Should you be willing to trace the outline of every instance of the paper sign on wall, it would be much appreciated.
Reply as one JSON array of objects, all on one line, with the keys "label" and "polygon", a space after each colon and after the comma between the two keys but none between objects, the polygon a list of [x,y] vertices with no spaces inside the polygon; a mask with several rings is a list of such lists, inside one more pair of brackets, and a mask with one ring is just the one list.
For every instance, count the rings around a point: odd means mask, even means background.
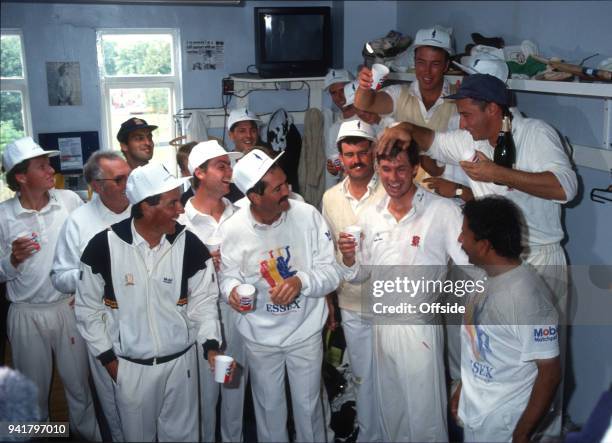
[{"label": "paper sign on wall", "polygon": [[208,70],[214,70],[223,68],[224,64],[224,41],[202,40],[197,41],[186,41],[186,52],[188,69],[193,71]]}]

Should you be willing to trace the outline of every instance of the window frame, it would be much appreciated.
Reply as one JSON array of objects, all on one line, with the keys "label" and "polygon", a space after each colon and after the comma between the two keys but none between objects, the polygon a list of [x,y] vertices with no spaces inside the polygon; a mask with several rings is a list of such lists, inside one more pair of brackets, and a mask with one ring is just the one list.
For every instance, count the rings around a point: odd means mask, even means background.
[{"label": "window frame", "polygon": [[33,137],[33,132],[28,82],[27,65],[26,60],[24,39],[22,30],[17,28],[0,28],[0,35],[15,35],[19,37],[20,41],[22,72],[23,76],[19,78],[8,78],[2,77],[0,81],[0,91],[6,92],[15,91],[21,93],[22,101],[22,114],[24,129],[24,136],[29,136]]},{"label": "window frame", "polygon": [[[100,85],[101,113],[102,117],[102,149],[119,150],[119,145],[115,138],[116,134],[111,133],[112,128],[110,90],[115,89],[170,88],[170,104],[169,102],[171,136],[169,141],[176,137],[176,128],[172,116],[176,110],[182,108],[182,86],[180,42],[180,30],[173,28],[97,28],[96,33],[96,38],[98,74]],[[140,75],[120,76],[106,76],[104,72],[104,64],[102,38],[107,35],[129,35],[170,34],[172,38],[171,56],[174,73],[167,75],[144,76]],[[167,142],[163,143],[156,140],[155,147],[165,148],[170,146]]]}]

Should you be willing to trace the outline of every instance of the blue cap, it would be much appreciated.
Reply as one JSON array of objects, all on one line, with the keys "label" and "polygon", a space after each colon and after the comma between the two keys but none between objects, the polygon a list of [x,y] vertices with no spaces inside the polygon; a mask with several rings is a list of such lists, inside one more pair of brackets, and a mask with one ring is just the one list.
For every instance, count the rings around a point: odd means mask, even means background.
[{"label": "blue cap", "polygon": [[507,89],[505,83],[496,77],[488,74],[473,74],[465,77],[457,93],[444,97],[448,99],[457,99],[470,98],[487,102],[492,102],[506,106],[510,104],[510,97]]}]

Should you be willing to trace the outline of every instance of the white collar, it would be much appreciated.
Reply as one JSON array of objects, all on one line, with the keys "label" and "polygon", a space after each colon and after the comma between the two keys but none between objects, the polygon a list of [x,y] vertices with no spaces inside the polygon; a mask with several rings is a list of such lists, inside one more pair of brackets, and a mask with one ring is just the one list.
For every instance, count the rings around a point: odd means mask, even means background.
[{"label": "white collar", "polygon": [[252,227],[257,230],[266,230],[275,228],[281,224],[285,221],[287,216],[287,212],[292,208],[290,207],[288,211],[283,211],[278,219],[271,224],[266,224],[258,222],[254,217],[252,212],[250,204],[246,209],[248,218],[249,218]]},{"label": "white collar", "polygon": [[[434,104],[434,106],[444,102],[443,97],[450,95],[450,83],[447,78],[444,78],[442,90],[440,95]],[[418,80],[416,80],[410,84],[409,89],[410,94],[418,98],[423,103],[422,95],[419,86]]]},{"label": "white collar", "polygon": [[[209,214],[203,213],[196,209],[193,204],[192,201],[194,197],[192,197],[185,203],[185,216],[192,222],[199,217],[206,219],[207,218],[214,218]],[[219,222],[227,218],[235,212],[235,208],[227,198],[223,197],[221,199],[224,205],[224,210],[222,214]]]},{"label": "white collar", "polygon": [[[362,196],[361,200],[368,197],[372,193],[373,193],[379,181],[376,171],[371,178],[367,185],[367,192]],[[346,198],[355,199],[350,193],[348,188],[349,186],[349,181],[350,179],[347,175],[342,182],[342,188],[343,193]]]},{"label": "white collar", "polygon": [[147,250],[158,251],[160,250],[162,246],[166,241],[166,236],[167,235],[163,234],[159,244],[151,248],[149,244],[137,231],[134,223],[134,219],[132,219],[131,224],[131,228],[133,241],[133,245],[138,247],[142,247]]},{"label": "white collar", "polygon": [[17,192],[14,199],[14,210],[16,217],[22,214],[31,213],[43,213],[49,211],[52,207],[56,207],[61,206],[55,193],[53,188],[48,191],[49,197],[49,201],[44,207],[39,210],[35,210],[29,209],[23,207],[19,198],[21,194]]},{"label": "white collar", "polygon": [[403,222],[409,217],[414,214],[420,213],[425,206],[424,202],[427,192],[426,190],[419,185],[415,184],[417,188],[412,200],[412,207],[400,220],[396,220],[395,216],[389,211],[388,207],[390,202],[390,198],[388,194],[379,202],[377,206],[377,210],[381,213],[383,217],[393,222],[398,224]]}]

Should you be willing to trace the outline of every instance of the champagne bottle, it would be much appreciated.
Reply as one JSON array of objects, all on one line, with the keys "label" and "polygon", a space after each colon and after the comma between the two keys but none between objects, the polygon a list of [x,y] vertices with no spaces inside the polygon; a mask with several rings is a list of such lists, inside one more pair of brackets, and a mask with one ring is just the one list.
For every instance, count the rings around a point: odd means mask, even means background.
[{"label": "champagne bottle", "polygon": [[511,124],[510,117],[507,115],[503,117],[501,132],[499,132],[494,153],[494,163],[507,168],[513,168],[516,160],[516,149],[511,130]]}]

